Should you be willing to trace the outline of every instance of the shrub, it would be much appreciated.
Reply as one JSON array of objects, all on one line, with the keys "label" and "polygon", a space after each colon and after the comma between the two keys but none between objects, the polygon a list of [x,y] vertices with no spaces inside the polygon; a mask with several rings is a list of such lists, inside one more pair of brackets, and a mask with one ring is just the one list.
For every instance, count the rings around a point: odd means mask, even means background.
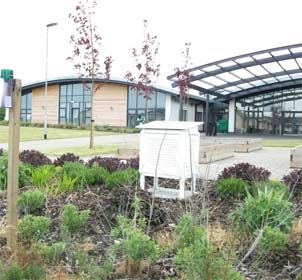
[{"label": "shrub", "polygon": [[51,181],[54,177],[56,173],[56,171],[53,165],[45,165],[37,168],[32,171],[32,181],[33,185],[39,188],[43,189],[47,187],[51,182]]},{"label": "shrub", "polygon": [[18,226],[18,232],[21,239],[25,241],[32,241],[30,240],[36,241],[41,239],[47,234],[48,234],[51,221],[48,217],[38,216],[26,215],[21,221]]},{"label": "shrub", "polygon": [[175,229],[179,239],[179,248],[176,257],[176,265],[182,269],[185,275],[185,279],[191,280],[202,279],[208,280],[213,279],[221,280],[226,279],[239,280],[243,279],[239,272],[238,272],[225,260],[221,257],[216,255],[214,250],[209,243],[206,230],[202,227],[198,226],[196,222],[192,216],[186,213],[180,220]]},{"label": "shrub", "polygon": [[89,212],[88,210],[78,211],[76,207],[77,206],[75,206],[71,204],[68,204],[64,207],[61,219],[62,223],[62,226],[63,230],[67,230],[68,233],[73,234],[74,234],[78,232],[84,227],[88,220],[89,216]]},{"label": "shrub", "polygon": [[250,185],[257,183],[255,182],[266,181],[268,180],[271,173],[267,170],[261,167],[257,167],[248,163],[239,163],[227,168],[224,168],[222,172],[218,177],[218,179],[236,178],[241,179],[245,181]]},{"label": "shrub", "polygon": [[83,160],[80,159],[80,157],[75,155],[76,154],[71,153],[68,153],[64,154],[59,157],[55,160],[54,161],[54,165],[57,166],[62,166],[67,162],[78,162],[83,164],[84,163]]},{"label": "shrub", "polygon": [[[22,163],[20,163],[19,168],[19,187],[22,187],[26,185],[30,184],[31,180],[31,176],[32,170],[30,166],[26,164]],[[7,186],[7,178],[8,164],[8,160],[7,156],[1,156],[0,159],[0,189],[4,190]]]},{"label": "shrub", "polygon": [[102,184],[105,182],[106,178],[110,175],[108,171],[106,169],[95,164],[91,167],[86,169],[85,174],[85,179],[87,184],[91,186],[91,185]]},{"label": "shrub", "polygon": [[286,175],[282,178],[282,182],[290,188],[290,190],[294,192],[295,193],[300,192],[302,188],[302,169],[296,169],[292,171],[287,175]]},{"label": "shrub", "polygon": [[0,156],[2,156],[4,152],[2,147],[1,149],[0,147]]},{"label": "shrub", "polygon": [[42,153],[38,151],[34,150],[25,150],[20,153],[19,157],[22,162],[30,164],[36,167],[43,165],[49,165],[52,163],[50,159]]},{"label": "shrub", "polygon": [[265,189],[266,188],[274,192],[284,193],[287,197],[289,195],[288,190],[289,190],[287,186],[282,183],[278,181],[268,180],[270,181],[264,182],[260,182],[255,185],[256,189],[255,187],[256,194],[258,189],[264,191]]},{"label": "shrub", "polygon": [[247,194],[247,196],[243,204],[237,208],[234,212],[229,215],[234,224],[236,229],[242,232],[248,233],[252,233],[264,226],[268,225],[272,227],[278,227],[281,231],[287,232],[290,230],[292,221],[294,217],[293,207],[291,202],[288,201],[288,199],[284,198],[284,193],[280,193],[269,190],[266,187],[263,191],[259,189],[256,196],[252,196],[251,194]]},{"label": "shrub", "polygon": [[63,166],[61,172],[62,174],[66,173],[65,174],[72,179],[75,179],[75,187],[80,190],[84,188],[86,178],[85,180],[86,167],[82,164],[78,162],[66,162]]},{"label": "shrub", "polygon": [[111,174],[106,178],[105,183],[106,187],[110,188],[121,187],[119,186],[130,185],[135,185],[137,182],[139,177],[139,173],[137,170],[131,169],[124,169],[126,170],[116,171]]},{"label": "shrub", "polygon": [[[132,225],[131,220],[122,216],[118,216],[117,228],[112,231],[112,235],[115,237],[122,238],[122,240],[117,246],[118,252],[124,255],[130,265],[139,266],[141,261],[146,260],[154,262],[158,256],[159,250],[157,246],[153,240],[151,240],[149,236],[144,233],[142,228],[138,226],[140,225],[134,226]],[[141,222],[137,224],[142,224]]]},{"label": "shrub", "polygon": [[28,214],[33,214],[37,213],[38,210],[41,209],[44,203],[45,199],[45,195],[41,192],[37,190],[33,191],[29,191],[22,193],[19,197],[18,202],[18,206],[26,211],[24,212]]},{"label": "shrub", "polygon": [[40,254],[44,261],[49,264],[55,264],[59,262],[61,256],[67,249],[67,244],[63,242],[58,242],[51,245],[47,245],[40,242],[38,243],[37,243],[35,247],[36,251]]},{"label": "shrub", "polygon": [[246,182],[241,179],[233,178],[229,178],[227,179],[218,180],[216,184],[216,185],[219,195],[223,198],[241,198],[245,197],[247,193],[248,185]]},{"label": "shrub", "polygon": [[289,235],[283,232],[278,228],[267,226],[269,227],[266,227],[263,233],[263,235],[260,241],[260,246],[261,254],[266,254],[264,255],[270,254],[281,253],[285,250],[289,239]]},{"label": "shrub", "polygon": [[101,157],[97,156],[92,158],[87,162],[87,166],[90,167],[94,165],[95,164],[104,168],[110,172],[111,173],[120,169],[125,169],[126,167],[124,163],[120,159],[112,157]]}]

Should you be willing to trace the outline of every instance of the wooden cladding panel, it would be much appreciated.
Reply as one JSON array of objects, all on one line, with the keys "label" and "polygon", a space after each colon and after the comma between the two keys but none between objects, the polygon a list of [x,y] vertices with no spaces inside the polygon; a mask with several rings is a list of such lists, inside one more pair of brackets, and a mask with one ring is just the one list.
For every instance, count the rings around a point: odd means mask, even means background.
[{"label": "wooden cladding panel", "polygon": [[[49,86],[48,87],[47,107],[48,117],[48,123],[51,124],[57,124],[58,122],[58,118],[59,96],[59,85],[51,85]],[[44,87],[40,87],[42,88],[33,89],[32,92],[32,122],[35,123],[44,123],[44,98],[45,91]]]},{"label": "wooden cladding panel", "polygon": [[125,127],[127,124],[127,85],[105,84],[99,84],[95,93],[94,94],[94,117],[96,125],[101,125],[118,126]]}]

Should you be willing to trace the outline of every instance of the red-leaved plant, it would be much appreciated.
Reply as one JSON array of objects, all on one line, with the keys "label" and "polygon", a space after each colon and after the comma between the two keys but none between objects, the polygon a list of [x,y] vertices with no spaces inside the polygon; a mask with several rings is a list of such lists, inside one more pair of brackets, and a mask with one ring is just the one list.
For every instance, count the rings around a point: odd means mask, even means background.
[{"label": "red-leaved plant", "polygon": [[143,95],[145,102],[145,120],[148,121],[148,100],[152,99],[152,95],[154,92],[154,88],[156,84],[160,71],[160,64],[156,64],[156,59],[158,54],[159,48],[159,43],[156,35],[150,35],[148,28],[148,24],[147,20],[144,20],[144,38],[142,43],[142,47],[138,49],[134,48],[132,50],[132,57],[134,58],[136,73],[129,71],[128,70],[124,78],[133,83],[132,87],[136,89],[139,94]]},{"label": "red-leaved plant", "polygon": [[70,43],[73,49],[73,55],[67,58],[73,65],[78,75],[82,78],[87,78],[87,80],[91,80],[92,84],[90,89],[92,98],[91,103],[91,123],[90,144],[90,148],[94,148],[94,126],[93,93],[98,89],[95,85],[95,80],[98,78],[110,80],[111,65],[113,61],[111,56],[107,56],[104,60],[104,71],[102,71],[100,55],[100,50],[102,46],[102,39],[98,32],[97,27],[93,22],[93,18],[95,14],[95,10],[98,2],[94,0],[80,0],[75,7],[74,13],[70,13],[69,17],[76,26],[75,31],[70,37]]}]

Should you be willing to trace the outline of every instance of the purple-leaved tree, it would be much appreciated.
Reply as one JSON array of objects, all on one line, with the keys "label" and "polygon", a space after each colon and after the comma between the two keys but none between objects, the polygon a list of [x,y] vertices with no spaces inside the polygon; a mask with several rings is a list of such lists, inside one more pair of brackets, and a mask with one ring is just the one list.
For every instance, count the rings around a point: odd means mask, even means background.
[{"label": "purple-leaved tree", "polygon": [[191,58],[190,54],[191,46],[191,42],[186,42],[184,48],[181,52],[182,58],[182,65],[181,67],[177,67],[174,69],[176,73],[177,79],[177,83],[179,90],[180,101],[179,114],[179,121],[185,121],[184,106],[188,101],[189,81],[189,80],[191,76],[189,70],[190,65],[191,67]]},{"label": "purple-leaved tree", "polygon": [[152,99],[152,95],[154,92],[154,88],[156,84],[160,71],[160,64],[157,63],[157,57],[159,49],[159,44],[158,39],[156,35],[150,35],[148,28],[148,24],[147,20],[143,20],[144,28],[144,38],[142,42],[142,46],[139,48],[132,48],[132,57],[134,58],[135,66],[135,72],[127,71],[125,78],[129,81],[133,83],[132,87],[137,90],[138,93],[144,97],[145,101],[145,121],[148,122],[148,100]]},{"label": "purple-leaved tree", "polygon": [[[94,148],[94,94],[98,88],[95,84],[95,80],[99,78],[109,80],[111,71],[112,61],[113,61],[111,56],[107,56],[103,61],[104,67],[104,72],[100,57],[101,55],[100,51],[102,46],[102,38],[98,32],[97,27],[93,22],[94,17],[97,4],[97,1],[93,0],[80,0],[76,6],[73,12],[69,14],[69,17],[73,22],[75,26],[75,31],[70,37],[70,43],[73,49],[72,55],[66,59],[72,63],[79,77],[86,79],[86,82],[91,81],[90,91],[91,89],[91,118],[90,141],[90,148]],[[86,83],[85,86],[89,86]]]}]

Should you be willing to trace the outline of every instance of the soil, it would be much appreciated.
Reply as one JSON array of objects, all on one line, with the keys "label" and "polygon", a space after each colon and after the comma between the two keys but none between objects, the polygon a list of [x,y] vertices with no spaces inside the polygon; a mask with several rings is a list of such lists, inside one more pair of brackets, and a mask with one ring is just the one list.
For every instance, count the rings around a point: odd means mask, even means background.
[{"label": "soil", "polygon": [[[61,194],[55,197],[49,197],[44,208],[38,214],[50,217],[53,221],[50,235],[46,236],[46,241],[50,243],[60,240],[60,214],[64,206],[68,203],[75,204],[81,210],[88,209],[90,212],[88,224],[84,231],[78,236],[83,242],[92,244],[89,253],[97,258],[99,263],[102,263],[104,254],[113,242],[110,232],[116,223],[117,216],[121,214],[129,217],[133,217],[132,203],[136,194],[142,201],[141,213],[149,220],[150,208],[152,197],[150,193],[134,189],[133,187],[126,187],[112,190],[108,190],[103,186],[95,186],[80,192],[75,192],[68,194]],[[190,200],[171,200],[155,198],[153,215],[151,221],[150,233],[155,239],[158,234],[167,236],[167,240],[179,218],[188,210],[192,211],[196,216],[200,216],[203,210],[208,209],[208,222],[213,233],[214,242],[219,250],[219,244],[225,243],[229,235],[230,222],[228,218],[229,213],[236,208],[240,201],[224,200],[220,199],[211,182],[205,182],[201,188],[203,195],[197,194]],[[238,268],[247,279],[283,279],[297,279],[297,275],[302,272],[300,250],[297,245],[301,237],[300,225],[297,233],[293,233],[296,237],[283,254],[267,257],[259,256],[257,250]],[[169,253],[152,265],[145,268],[137,279],[163,279],[180,275],[174,264],[174,253]],[[6,192],[1,192],[0,197],[0,218],[4,218],[6,214]],[[294,203],[300,206],[302,201],[295,199]],[[247,251],[249,246],[245,247],[241,258]],[[20,218],[25,214],[21,210]],[[301,212],[299,207],[297,215]],[[119,279],[128,279],[124,277]]]}]

